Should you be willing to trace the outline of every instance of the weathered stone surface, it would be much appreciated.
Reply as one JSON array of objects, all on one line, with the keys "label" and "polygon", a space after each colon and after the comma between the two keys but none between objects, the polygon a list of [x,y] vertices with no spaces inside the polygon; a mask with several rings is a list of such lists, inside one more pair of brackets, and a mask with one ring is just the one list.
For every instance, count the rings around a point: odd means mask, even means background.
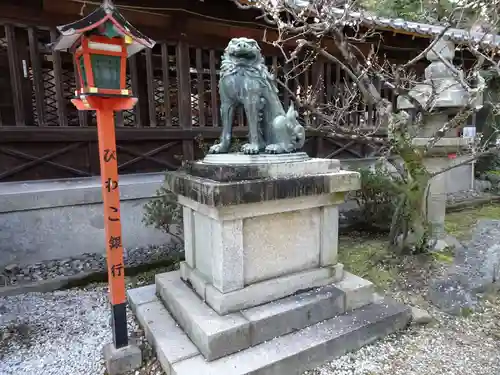
[{"label": "weathered stone surface", "polygon": [[412,324],[415,325],[424,325],[429,323],[433,320],[432,319],[431,315],[426,311],[422,309],[415,307],[411,307],[412,320]]},{"label": "weathered stone surface", "polygon": [[487,180],[485,180],[475,179],[473,185],[474,183],[474,189],[481,192],[484,192],[492,190],[492,182]]},{"label": "weathered stone surface", "polygon": [[207,154],[202,161],[209,164],[222,165],[240,165],[259,164],[263,166],[273,163],[293,163],[311,160],[314,158],[309,157],[306,152],[297,152],[281,154],[270,154],[266,153],[262,154],[245,154],[241,152],[233,152],[235,153],[221,154]]},{"label": "weathered stone surface", "polygon": [[477,223],[473,233],[472,239],[466,246],[459,248],[455,255],[455,263],[453,271],[460,278],[461,282],[473,290],[479,291],[498,281],[500,276],[500,220],[490,220],[482,219]]},{"label": "weathered stone surface", "polygon": [[197,293],[200,298],[204,301],[206,301],[206,288],[208,284],[204,276],[200,274],[200,272],[196,269],[191,268],[186,262],[180,262],[180,270],[181,278],[191,289]]},{"label": "weathered stone surface", "polygon": [[180,278],[180,272],[176,271],[156,275],[156,284],[158,293],[170,312],[207,360],[212,360],[246,348],[250,346],[250,324],[241,314],[237,313],[222,316],[218,314],[202,301]]},{"label": "weathered stone surface", "polygon": [[473,309],[475,306],[477,301],[473,293],[459,281],[449,276],[444,279],[433,281],[429,287],[428,298],[434,305],[443,311],[455,315],[461,315],[464,309]]},{"label": "weathered stone surface", "polygon": [[463,247],[462,243],[459,241],[453,236],[449,235],[445,235],[444,237],[437,239],[432,250],[431,248],[431,251],[437,251],[449,250],[460,251]]},{"label": "weathered stone surface", "polygon": [[345,307],[346,311],[353,310],[371,303],[374,301],[374,288],[373,283],[365,279],[344,271],[344,276],[342,280],[335,285],[345,293]]},{"label": "weathered stone surface", "polygon": [[219,375],[223,374],[238,375],[298,375],[327,361],[359,348],[395,331],[404,328],[410,319],[410,312],[408,308],[390,301],[385,301],[380,304],[374,304],[345,315],[339,316],[304,329],[261,344],[215,361],[207,362],[201,355],[177,363],[172,366],[174,375]]},{"label": "weathered stone surface", "polygon": [[127,290],[127,294],[128,300],[133,311],[140,305],[142,304],[151,302],[156,299],[156,286],[154,284],[136,288]]},{"label": "weathered stone surface", "polygon": [[[247,347],[253,346],[263,342],[306,327],[344,313],[346,300],[353,306],[352,298],[347,300],[344,292],[334,284],[306,291],[262,305],[241,311],[241,315],[237,313],[220,316],[200,299],[196,293],[176,278],[180,272],[172,272],[168,274],[160,275],[157,280],[160,297],[168,308],[173,316],[185,330],[206,358],[210,360],[244,349],[241,347],[243,338],[250,337],[246,343]],[[360,307],[373,302],[373,296],[366,294],[366,284],[358,283],[361,293],[356,293],[354,283],[349,290],[350,296],[356,296],[356,306]],[[144,307],[154,306],[148,303],[139,305],[136,313],[145,315]],[[131,304],[135,306],[134,296],[141,297],[141,293],[128,293],[131,297]],[[249,325],[249,330],[246,329],[246,321]],[[146,331],[146,337],[150,332]]]},{"label": "weathered stone surface", "polygon": [[[137,313],[141,325],[147,334],[147,338],[154,347],[161,365],[167,374],[188,375],[248,375],[253,374],[297,375],[326,361],[371,342],[405,326],[410,318],[410,311],[407,307],[379,297],[375,303],[345,315],[338,316],[297,331],[257,345],[213,361],[208,361],[196,350],[187,334],[178,327],[166,308],[159,300],[139,305]],[[284,310],[292,307],[293,298],[291,297],[271,305],[268,310],[257,308],[247,312],[248,317],[263,323],[268,318],[268,328],[273,327],[278,317],[286,321],[288,316],[292,318],[289,323],[297,322],[297,315],[284,315]],[[307,301],[320,304],[324,314],[328,313],[324,292],[330,293],[329,287],[303,294],[303,300],[298,301],[298,311],[307,305]],[[262,331],[261,338],[270,337],[266,332]],[[312,313],[311,317],[321,317],[316,313]]]},{"label": "weathered stone surface", "polygon": [[320,174],[330,172],[334,172],[340,170],[340,160],[332,159],[310,158],[304,153],[283,154],[273,155],[266,154],[254,155],[238,154],[209,154],[203,160],[192,163],[186,166],[185,170],[194,176],[202,177],[221,182],[227,182],[274,178],[287,178],[302,175]]},{"label": "weathered stone surface", "polygon": [[113,343],[105,344],[103,351],[107,372],[110,375],[123,375],[138,368],[142,365],[142,352],[138,346],[131,344],[125,347],[118,349],[115,348]]},{"label": "weathered stone surface", "polygon": [[[320,228],[324,207],[305,210],[295,211],[276,214],[259,216],[245,219],[243,223],[243,238],[245,243],[243,247],[244,281],[246,285],[305,270],[319,268],[320,238],[324,231],[330,232],[335,228]],[[334,241],[337,242],[337,236]]]},{"label": "weathered stone surface", "polygon": [[308,292],[301,293],[266,304],[242,311],[242,315],[250,322],[250,329],[252,346],[301,329],[336,316],[343,314],[345,310],[344,303],[344,293],[332,284],[327,286],[318,288]]},{"label": "weathered stone surface", "polygon": [[222,293],[211,285],[207,285],[205,294],[206,302],[216,311],[220,314],[226,314],[270,302],[293,294],[299,291],[306,290],[330,284],[339,281],[343,273],[343,267],[340,263],[333,267],[328,267],[318,268],[278,277],[252,284],[240,290],[227,293]]},{"label": "weathered stone surface", "polygon": [[[159,299],[156,296],[153,301],[140,305],[135,312],[140,324],[144,330],[146,339],[150,342],[151,346],[155,349],[161,363],[174,363],[199,355],[200,351],[198,349],[189,338],[177,324]],[[177,344],[173,346],[170,344],[173,340]],[[168,370],[166,374],[171,374]],[[132,301],[138,302],[132,298]]]},{"label": "weathered stone surface", "polygon": [[[433,96],[434,103],[436,108],[455,108],[465,106],[470,98],[470,94],[464,89],[460,83],[460,79],[463,79],[463,72],[460,68],[450,69],[449,66],[453,66],[453,58],[455,54],[455,43],[442,37],[433,46],[426,56],[430,63],[425,70],[425,78],[424,82],[417,84],[410,92],[413,98],[414,98],[424,105]],[[408,109],[413,108],[413,104],[407,99],[403,97],[399,97],[397,101],[398,108],[403,109]],[[482,95],[478,95],[474,102],[482,103]],[[443,58],[447,63],[442,62]]]},{"label": "weathered stone surface", "polygon": [[181,195],[208,206],[215,207],[261,202],[292,198],[334,193],[359,189],[360,185],[359,173],[355,172],[342,171],[313,175],[305,175],[287,178],[249,180],[228,182],[219,182],[205,178],[194,176],[183,171],[166,173],[165,186],[174,193]]},{"label": "weathered stone surface", "polygon": [[[0,267],[14,263],[21,266],[46,261],[80,257],[88,253],[105,254],[105,239],[101,184],[99,177],[19,182],[11,182],[0,185],[0,225],[2,229],[0,245]],[[154,228],[147,227],[141,222],[144,212],[143,206],[152,198],[164,179],[163,174],[120,175],[121,222],[123,227],[122,242],[129,249],[151,245],[164,245],[170,243],[170,236]]]},{"label": "weathered stone surface", "polygon": [[463,309],[473,309],[476,303],[475,294],[484,290],[493,284],[498,282],[500,275],[500,220],[489,220],[483,219],[478,222],[473,232],[472,240],[465,246],[458,246],[455,250],[455,257],[454,262],[444,278],[431,283],[429,291],[429,299],[437,306],[447,312],[460,315]]},{"label": "weathered stone surface", "polygon": [[182,262],[180,272],[181,278],[188,284],[191,289],[197,293],[199,297],[218,313],[222,315],[246,309],[276,300],[293,294],[299,291],[303,291],[336,282],[342,279],[343,275],[343,265],[338,263],[334,266],[315,269],[305,271],[264,281],[247,286],[240,290],[228,293],[223,293],[219,291],[213,286],[206,282],[205,278],[195,269],[190,268],[186,262]]}]

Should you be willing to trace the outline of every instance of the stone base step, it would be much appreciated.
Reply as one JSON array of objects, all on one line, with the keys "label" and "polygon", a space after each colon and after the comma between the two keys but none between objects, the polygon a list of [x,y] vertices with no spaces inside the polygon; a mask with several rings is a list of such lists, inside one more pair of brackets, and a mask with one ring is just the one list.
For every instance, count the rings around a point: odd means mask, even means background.
[{"label": "stone base step", "polygon": [[162,273],[156,276],[156,293],[174,319],[183,329],[207,360],[211,361],[248,348],[345,313],[347,311],[372,303],[373,299],[373,283],[346,272],[341,282],[311,289],[255,307],[224,315],[220,315],[201,299],[197,293],[193,290],[181,279],[178,271]]},{"label": "stone base step", "polygon": [[129,291],[129,301],[145,331],[146,337],[155,349],[159,360],[166,373],[170,375],[298,375],[327,361],[359,348],[406,326],[411,318],[410,308],[390,300],[381,300],[350,312],[232,354],[209,362],[177,324],[160,300],[155,296],[155,285]]}]

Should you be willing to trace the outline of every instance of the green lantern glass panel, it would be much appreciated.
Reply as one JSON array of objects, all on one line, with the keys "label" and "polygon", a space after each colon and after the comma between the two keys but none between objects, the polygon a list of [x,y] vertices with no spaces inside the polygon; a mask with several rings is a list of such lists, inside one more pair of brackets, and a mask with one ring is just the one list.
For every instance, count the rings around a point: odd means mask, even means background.
[{"label": "green lantern glass panel", "polygon": [[85,67],[84,60],[83,56],[80,56],[78,61],[80,69],[82,81],[84,86],[88,86],[87,80],[87,76]]},{"label": "green lantern glass panel", "polygon": [[107,55],[91,54],[91,62],[94,79],[94,87],[101,89],[113,89],[120,90],[120,80],[121,60],[121,56],[111,56]]}]

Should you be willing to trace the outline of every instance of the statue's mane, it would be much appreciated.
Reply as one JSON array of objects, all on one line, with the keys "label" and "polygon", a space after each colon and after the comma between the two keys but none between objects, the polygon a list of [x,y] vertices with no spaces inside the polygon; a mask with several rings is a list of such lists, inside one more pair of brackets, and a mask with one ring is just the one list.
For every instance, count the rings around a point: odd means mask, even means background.
[{"label": "statue's mane", "polygon": [[236,58],[225,52],[221,59],[220,72],[220,77],[222,78],[227,75],[234,73],[238,71],[245,70],[251,72],[256,76],[260,77],[273,91],[277,91],[277,87],[275,85],[274,78],[270,72],[265,64],[264,58],[261,54],[256,58],[250,61],[246,62],[245,60]]}]

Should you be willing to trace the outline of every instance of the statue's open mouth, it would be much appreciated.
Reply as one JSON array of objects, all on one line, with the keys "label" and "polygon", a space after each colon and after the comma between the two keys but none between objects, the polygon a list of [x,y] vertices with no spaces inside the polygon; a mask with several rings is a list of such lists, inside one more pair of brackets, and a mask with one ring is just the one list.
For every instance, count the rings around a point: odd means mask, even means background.
[{"label": "statue's open mouth", "polygon": [[251,50],[241,49],[236,49],[238,50],[233,50],[231,53],[231,55],[237,58],[248,59],[254,59],[256,56],[255,52]]}]

